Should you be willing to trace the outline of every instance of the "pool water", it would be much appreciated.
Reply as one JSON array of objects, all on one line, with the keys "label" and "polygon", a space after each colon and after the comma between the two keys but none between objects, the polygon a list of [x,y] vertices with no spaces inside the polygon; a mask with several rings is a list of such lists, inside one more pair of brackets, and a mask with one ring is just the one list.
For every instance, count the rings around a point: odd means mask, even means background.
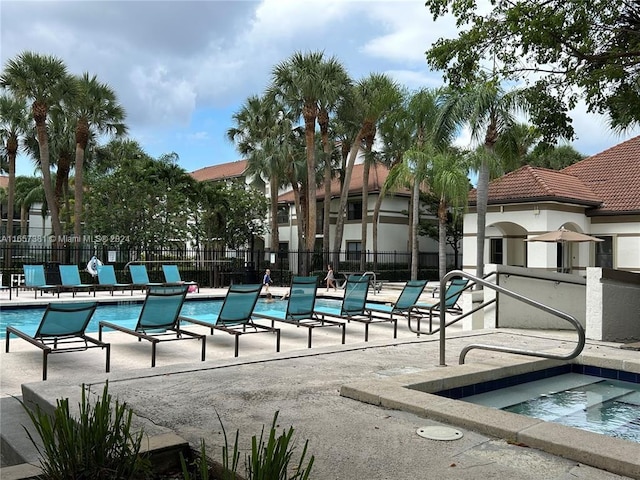
[{"label": "pool water", "polygon": [[[98,332],[98,325],[100,321],[109,321],[130,328],[134,328],[142,308],[142,303],[133,302],[121,302],[117,304],[99,304],[86,331],[90,333]],[[30,335],[34,335],[45,310],[45,306],[29,308],[3,308],[0,314],[0,338],[5,338],[6,332],[6,326],[10,325]],[[211,318],[220,311],[222,304],[222,299],[208,300],[186,301],[181,311],[181,315],[188,317],[197,317],[204,320]],[[264,314],[272,314],[276,312],[286,312],[287,301],[279,300],[266,301],[265,299],[259,299],[254,310]],[[339,308],[340,300],[317,299],[315,306],[333,308]]]},{"label": "pool water", "polygon": [[462,400],[519,414],[640,443],[640,384],[613,379],[575,373],[566,373],[560,375],[461,398]]}]

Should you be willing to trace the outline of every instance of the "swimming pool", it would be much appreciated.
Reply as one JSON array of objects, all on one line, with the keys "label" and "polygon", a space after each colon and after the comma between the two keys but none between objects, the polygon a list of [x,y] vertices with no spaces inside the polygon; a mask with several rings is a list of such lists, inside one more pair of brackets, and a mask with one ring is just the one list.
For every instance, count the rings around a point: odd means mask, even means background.
[{"label": "swimming pool", "polygon": [[[88,334],[98,332],[98,325],[100,321],[106,321],[114,323],[130,328],[134,328],[142,308],[142,302],[130,301],[132,302],[119,302],[115,304],[99,304],[87,329]],[[3,308],[0,317],[0,338],[4,339],[6,335],[6,327],[10,325],[30,335],[34,335],[44,312],[45,306],[40,307],[12,308]],[[185,301],[180,315],[188,316],[212,317],[220,311],[223,299],[218,299]],[[260,298],[254,310],[264,314],[272,314],[276,312],[282,312],[286,311],[287,301],[280,300],[270,301]],[[333,308],[339,308],[340,300],[320,299],[315,302],[317,306]]]},{"label": "swimming pool", "polygon": [[522,415],[610,436],[640,443],[640,384],[578,373],[562,374],[498,389],[461,398],[461,400]]},{"label": "swimming pool", "polygon": [[[482,434],[503,439],[511,443],[541,450],[559,456],[632,478],[640,478],[640,460],[637,442],[595,433],[593,432],[464,401],[461,397],[482,392],[473,389],[502,388],[516,376],[526,376],[529,380],[547,377],[550,370],[556,374],[578,372],[613,379],[617,375],[633,382],[640,382],[640,358],[611,349],[613,354],[582,354],[569,364],[560,364],[556,361],[508,357],[493,358],[487,363],[479,362],[413,371],[390,377],[383,376],[343,385],[339,391],[342,396],[384,407],[414,413],[431,420],[475,431]],[[442,395],[447,389],[450,394]]]}]

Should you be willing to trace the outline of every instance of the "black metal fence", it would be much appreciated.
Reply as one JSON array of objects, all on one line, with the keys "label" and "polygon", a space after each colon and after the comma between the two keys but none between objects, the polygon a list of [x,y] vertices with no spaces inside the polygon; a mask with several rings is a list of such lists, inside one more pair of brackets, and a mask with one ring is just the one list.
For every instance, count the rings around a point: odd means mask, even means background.
[{"label": "black metal fence", "polygon": [[[51,284],[59,283],[58,265],[74,264],[79,267],[83,282],[97,282],[85,269],[94,254],[102,263],[114,265],[118,281],[125,283],[129,281],[128,265],[132,263],[145,263],[151,281],[164,281],[161,264],[177,264],[183,280],[196,281],[202,286],[222,287],[237,283],[255,283],[260,281],[266,268],[271,269],[271,277],[276,285],[289,285],[292,275],[301,273],[303,263],[309,266],[309,274],[323,275],[328,264],[333,264],[335,273],[365,271],[374,271],[378,277],[391,281],[406,281],[410,276],[411,256],[410,252],[341,252],[337,256],[332,252],[325,256],[322,252],[245,250],[198,248],[159,247],[145,250],[97,245],[72,244],[61,247],[36,246],[27,244],[0,244],[0,262],[3,285],[9,285],[12,274],[23,273],[23,265],[34,264],[44,264],[47,280]],[[419,256],[419,278],[433,280],[438,279],[438,254],[422,252]],[[456,260],[454,255],[448,255],[447,261],[448,269],[458,268],[461,263],[461,257]],[[363,256],[365,269],[360,269]],[[336,257],[340,259],[337,266],[334,261]]]}]

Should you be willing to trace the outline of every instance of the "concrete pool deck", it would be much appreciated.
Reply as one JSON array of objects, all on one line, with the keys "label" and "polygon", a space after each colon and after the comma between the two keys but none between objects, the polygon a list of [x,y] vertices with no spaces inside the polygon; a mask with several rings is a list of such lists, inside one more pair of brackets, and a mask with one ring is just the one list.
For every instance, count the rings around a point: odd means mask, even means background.
[{"label": "concrete pool deck", "polygon": [[[640,478],[640,445],[520,417],[506,421],[463,401],[448,405],[446,400],[405,386],[462,377],[485,378],[488,370],[517,364],[526,369],[539,360],[490,352],[471,351],[464,367],[456,366],[459,351],[470,343],[484,343],[569,352],[576,337],[572,333],[511,330],[485,330],[462,332],[458,327],[448,330],[447,367],[438,367],[439,339],[410,333],[403,322],[399,327],[397,340],[393,340],[391,323],[371,325],[369,342],[363,342],[363,325],[353,322],[347,325],[347,343],[341,346],[339,329],[325,328],[314,330],[314,348],[306,349],[306,330],[282,324],[282,351],[276,354],[271,334],[251,335],[240,339],[240,357],[233,358],[233,336],[218,332],[207,339],[207,361],[199,362],[199,341],[163,343],[158,347],[158,367],[150,368],[150,345],[111,331],[105,339],[112,343],[112,371],[104,374],[104,354],[98,350],[53,356],[50,360],[48,381],[41,383],[41,352],[22,341],[11,341],[11,353],[1,352],[0,397],[25,394],[25,399],[38,399],[43,404],[55,405],[55,399],[67,397],[77,405],[82,384],[91,385],[92,391],[99,394],[108,379],[110,391],[136,411],[136,422],[152,437],[175,433],[196,448],[204,438],[210,457],[219,459],[222,439],[218,413],[228,434],[240,430],[240,444],[246,447],[252,435],[259,435],[263,425],[270,426],[274,413],[278,410],[280,431],[293,425],[300,452],[304,440],[309,439],[309,452],[316,455],[312,478],[384,479],[399,478],[467,479],[488,478],[548,479],[605,479]],[[610,365],[625,362],[625,367],[640,372],[639,352],[619,349],[619,345],[588,341],[584,354]],[[432,441],[416,435],[417,428],[433,425],[455,425],[464,435],[456,441]],[[563,459],[564,451],[544,452],[540,440],[544,433],[551,446],[566,443],[585,454],[584,460]],[[594,458],[611,450],[617,459],[613,466],[594,462]],[[11,471],[4,467],[0,475],[5,480]],[[595,447],[594,437],[603,442]]]}]

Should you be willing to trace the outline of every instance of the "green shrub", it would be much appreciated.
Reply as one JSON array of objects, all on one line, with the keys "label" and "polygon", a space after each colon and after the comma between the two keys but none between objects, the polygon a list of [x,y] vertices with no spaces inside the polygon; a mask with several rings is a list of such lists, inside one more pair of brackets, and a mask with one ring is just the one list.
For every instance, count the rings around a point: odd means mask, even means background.
[{"label": "green shrub", "polygon": [[131,428],[132,412],[124,403],[116,402],[112,407],[112,397],[108,393],[108,381],[104,387],[103,394],[92,407],[83,383],[79,417],[74,419],[70,412],[68,399],[59,399],[52,417],[48,415],[37,406],[35,412],[23,405],[31,420],[42,443],[42,448],[27,430],[27,435],[41,456],[41,466],[44,478],[48,480],[77,479],[122,479],[145,478],[150,475],[151,466],[147,457],[140,454],[143,432],[133,433]]},{"label": "green shrub", "polygon": [[[264,425],[260,437],[252,436],[251,455],[247,454],[245,458],[245,467],[248,480],[308,480],[314,461],[313,454],[309,459],[306,465],[304,465],[308,447],[308,439],[305,444],[297,465],[293,466],[291,464],[295,447],[293,441],[293,427],[277,436],[276,424],[279,411],[274,416],[268,439],[264,439]],[[220,478],[220,480],[234,480],[242,478],[237,472],[239,457],[238,441],[239,431],[236,431],[235,440],[232,451],[229,447],[226,431],[218,415],[223,430],[224,438],[222,469],[217,472],[217,477],[212,477],[211,469],[207,460],[204,441],[202,441],[199,455],[193,463],[188,465],[181,453],[182,474],[185,480],[207,480],[211,478]]]}]

